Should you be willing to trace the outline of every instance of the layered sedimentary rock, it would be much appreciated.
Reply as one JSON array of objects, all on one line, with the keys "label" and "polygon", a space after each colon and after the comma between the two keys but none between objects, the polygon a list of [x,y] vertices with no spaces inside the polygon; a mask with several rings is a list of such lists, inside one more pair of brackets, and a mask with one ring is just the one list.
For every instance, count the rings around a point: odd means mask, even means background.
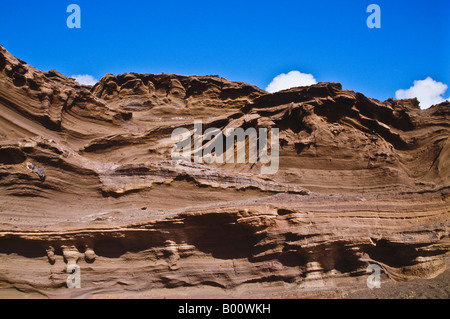
[{"label": "layered sedimentary rock", "polygon": [[[282,296],[285,289],[298,289],[297,297],[308,292],[342,288],[350,292],[356,279],[364,289],[368,264],[378,264],[387,280],[401,281],[417,278],[433,278],[446,270],[449,256],[450,110],[448,101],[421,111],[416,100],[389,100],[381,102],[342,88],[339,83],[321,83],[270,94],[246,83],[232,82],[217,76],[196,76],[137,74],[107,75],[92,87],[81,85],[55,71],[41,72],[0,48],[0,285],[2,296],[20,293],[53,297],[94,296],[138,296],[168,288],[174,296],[190,287],[201,287],[207,297],[209,287],[219,287],[223,292],[240,291],[237,296],[255,297],[265,287],[274,296]],[[194,120],[202,120],[204,129],[215,127],[224,132],[229,128],[279,128],[279,168],[276,174],[261,174],[261,163],[233,163],[213,164],[173,161],[170,155],[174,145],[171,135],[177,127],[194,131]],[[81,289],[67,289],[67,277],[74,264],[81,268]]]}]

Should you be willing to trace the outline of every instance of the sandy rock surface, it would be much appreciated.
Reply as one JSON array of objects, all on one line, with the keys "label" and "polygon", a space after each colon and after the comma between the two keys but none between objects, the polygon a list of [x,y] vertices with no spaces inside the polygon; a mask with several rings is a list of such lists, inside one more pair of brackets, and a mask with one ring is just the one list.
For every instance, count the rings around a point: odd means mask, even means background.
[{"label": "sandy rock surface", "polygon": [[[195,76],[139,74],[107,75],[92,87],[81,85],[55,71],[42,72],[16,58],[0,46],[0,297],[23,296],[59,298],[68,297],[260,297],[265,292],[275,298],[312,296],[335,297],[352,297],[365,287],[368,264],[380,265],[384,283],[413,282],[444,276],[449,262],[450,170],[450,103],[446,102],[421,111],[416,100],[389,100],[381,102],[342,88],[339,83],[321,83],[270,94],[252,85],[230,81],[216,76]],[[207,164],[171,161],[172,133],[175,128],[194,129],[194,120],[202,120],[204,129],[214,126],[223,132],[228,128],[279,128],[279,171],[273,175],[261,174],[261,164]],[[67,289],[68,264],[79,265],[81,272],[81,289]],[[437,293],[421,293],[425,297],[448,297],[448,290],[442,289]],[[377,297],[368,291],[364,296]]]}]

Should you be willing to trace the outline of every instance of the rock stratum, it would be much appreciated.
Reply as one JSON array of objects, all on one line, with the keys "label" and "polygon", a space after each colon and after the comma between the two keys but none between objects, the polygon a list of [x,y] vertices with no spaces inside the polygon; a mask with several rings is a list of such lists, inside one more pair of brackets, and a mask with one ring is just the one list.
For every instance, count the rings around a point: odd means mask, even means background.
[{"label": "rock stratum", "polygon": [[[366,289],[367,266],[374,263],[381,267],[383,282],[431,279],[445,272],[449,263],[450,103],[446,102],[421,111],[416,100],[389,100],[381,102],[342,88],[339,83],[321,83],[270,94],[254,86],[214,76],[195,76],[138,74],[106,75],[93,87],[81,85],[56,71],[40,72],[0,47],[0,296],[69,297],[205,297],[226,296],[231,298],[337,296]],[[171,160],[172,133],[175,128],[193,129],[193,121],[201,119],[205,128],[279,128],[280,164],[277,174],[261,175],[260,164],[198,164]],[[67,289],[68,267],[77,264],[81,272],[81,289]]]}]

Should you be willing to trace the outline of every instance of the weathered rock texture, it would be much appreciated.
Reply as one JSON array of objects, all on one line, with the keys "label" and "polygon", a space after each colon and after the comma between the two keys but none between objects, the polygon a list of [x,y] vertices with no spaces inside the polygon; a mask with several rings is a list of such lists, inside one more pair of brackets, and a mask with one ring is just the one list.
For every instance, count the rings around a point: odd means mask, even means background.
[{"label": "weathered rock texture", "polygon": [[[1,296],[15,296],[20,293],[53,297],[96,296],[140,296],[171,288],[173,295],[190,287],[202,287],[207,298],[210,287],[220,287],[222,292],[238,291],[237,296],[260,296],[266,287],[275,296],[281,296],[284,289],[298,290],[297,297],[329,289],[355,289],[354,279],[361,289],[365,287],[366,269],[371,262],[380,265],[388,281],[435,277],[445,271],[449,258],[450,103],[446,102],[426,110],[419,109],[417,100],[389,100],[381,102],[341,88],[339,83],[321,83],[270,94],[251,85],[229,81],[217,76],[194,76],[137,74],[107,75],[93,87],[83,86],[55,71],[39,71],[0,48],[0,289]],[[260,175],[260,164],[196,164],[172,162],[170,155],[173,144],[171,133],[177,126],[192,129],[194,119],[202,119],[204,127],[280,128],[280,168],[276,175]],[[81,270],[81,289],[67,289],[68,264],[78,264]]]}]

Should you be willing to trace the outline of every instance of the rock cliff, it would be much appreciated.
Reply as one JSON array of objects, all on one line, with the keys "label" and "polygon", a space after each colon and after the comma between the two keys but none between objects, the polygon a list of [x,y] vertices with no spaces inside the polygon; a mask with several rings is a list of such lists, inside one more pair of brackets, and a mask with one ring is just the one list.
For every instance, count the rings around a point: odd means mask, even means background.
[{"label": "rock cliff", "polygon": [[[40,71],[13,56],[0,45],[0,295],[5,296],[27,295],[52,297],[161,296],[171,287],[169,295],[182,296],[195,287],[198,296],[224,295],[230,297],[242,297],[283,296],[288,289],[295,298],[328,291],[350,291],[366,288],[367,266],[374,263],[381,266],[385,281],[399,281],[435,277],[445,271],[449,262],[450,126],[450,103],[446,102],[421,111],[416,100],[389,100],[381,102],[342,88],[339,83],[321,83],[270,94],[250,84],[229,81],[218,76],[195,76],[139,74],[106,75],[93,87],[81,85],[54,70]],[[260,174],[261,164],[236,163],[212,164],[171,161],[171,153],[174,143],[170,136],[176,128],[194,129],[194,120],[202,120],[204,128],[216,127],[223,132],[228,128],[279,128],[279,170],[273,175]],[[81,269],[81,289],[67,289],[68,267],[75,264]]]}]

